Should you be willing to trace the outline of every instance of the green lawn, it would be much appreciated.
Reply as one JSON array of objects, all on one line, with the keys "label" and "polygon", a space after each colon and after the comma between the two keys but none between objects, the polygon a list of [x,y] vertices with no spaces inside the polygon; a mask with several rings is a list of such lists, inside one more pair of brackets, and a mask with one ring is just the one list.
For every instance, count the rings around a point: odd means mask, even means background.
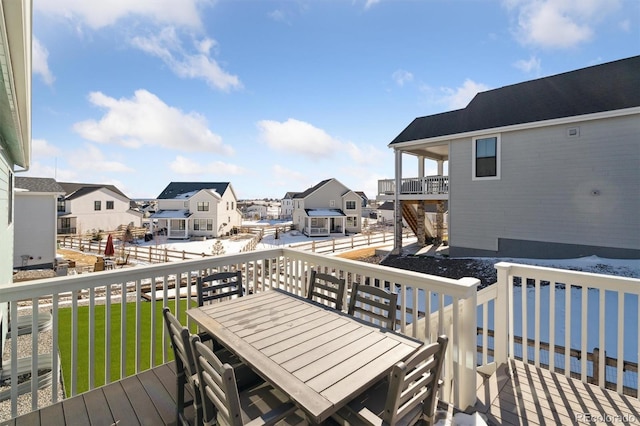
[{"label": "green lawn", "polygon": [[[150,368],[151,346],[151,312],[154,307],[156,312],[155,343],[155,364],[162,363],[162,335],[164,331],[164,319],[162,315],[163,302],[159,301],[154,304],[150,303],[141,303],[141,334],[140,338],[141,350],[141,371]],[[89,306],[78,307],[78,337],[77,386],[76,391],[80,393],[89,390]],[[59,310],[58,335],[58,341],[64,387],[66,396],[70,396],[71,386],[71,337],[72,329],[71,308],[63,308]],[[95,313],[94,336],[95,341],[94,382],[95,387],[105,384],[105,305],[97,305],[93,308]],[[121,325],[121,307],[119,303],[111,305],[111,348],[110,352],[111,362],[110,373],[111,381],[118,380],[120,371]],[[127,320],[126,325],[126,376],[135,374],[135,355],[136,345],[135,326],[136,308],[135,303],[128,303],[126,311]],[[186,325],[186,301],[181,301],[180,312],[180,321]],[[169,361],[173,359],[173,350],[168,346]],[[171,312],[175,313],[175,303],[170,302]]]}]

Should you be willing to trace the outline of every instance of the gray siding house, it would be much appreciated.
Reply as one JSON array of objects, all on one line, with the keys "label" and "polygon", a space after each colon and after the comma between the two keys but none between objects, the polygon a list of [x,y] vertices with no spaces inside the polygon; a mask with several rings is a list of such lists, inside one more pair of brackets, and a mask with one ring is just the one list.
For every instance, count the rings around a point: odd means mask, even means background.
[{"label": "gray siding house", "polygon": [[[546,258],[567,258],[592,255],[617,258],[640,258],[640,56],[637,56],[479,93],[464,109],[417,118],[389,144],[396,156],[395,180],[379,181],[379,199],[396,200],[397,217],[409,210],[424,214],[424,203],[449,204],[448,242],[451,256],[490,256]],[[401,165],[405,155],[416,157],[419,171],[423,171],[426,158],[438,162],[439,176],[403,177]],[[395,252],[402,248],[401,233],[396,231]],[[442,173],[447,161],[449,177]]]}]

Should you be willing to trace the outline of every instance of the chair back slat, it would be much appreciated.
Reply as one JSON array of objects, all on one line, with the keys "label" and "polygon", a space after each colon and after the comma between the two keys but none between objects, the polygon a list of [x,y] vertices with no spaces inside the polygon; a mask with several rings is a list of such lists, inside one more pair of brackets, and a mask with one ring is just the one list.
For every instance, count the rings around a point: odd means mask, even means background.
[{"label": "chair back slat", "polygon": [[197,335],[191,337],[191,343],[197,364],[197,368],[203,395],[204,421],[205,426],[219,423],[233,425],[243,425],[240,401],[234,370],[229,364],[223,364],[210,348],[203,344]]},{"label": "chair back slat", "polygon": [[[390,378],[389,389],[383,417],[384,421],[392,425],[400,419],[406,421],[406,417],[413,412],[416,418],[420,417],[429,420],[433,417],[437,395],[438,385],[448,340],[447,336],[440,336],[437,342],[423,347],[405,362],[400,363],[393,367]],[[415,408],[422,404],[422,408],[419,412],[415,412]],[[409,424],[412,424],[410,419]]]},{"label": "chair back slat", "polygon": [[374,286],[358,283],[354,283],[352,288],[351,295],[349,302],[348,313],[355,316],[362,318],[372,323],[381,325],[386,328],[393,330],[395,329],[397,310],[397,294]]},{"label": "chair back slat", "polygon": [[311,270],[307,295],[307,299],[319,301],[321,303],[328,304],[338,310],[342,310],[344,295],[346,284],[345,280],[341,279],[329,274],[319,273],[315,270]]},{"label": "chair back slat", "polygon": [[222,272],[209,275],[205,277],[198,277],[197,280],[198,306],[203,306],[205,302],[209,302],[220,299],[234,297],[232,296],[243,297],[242,274],[240,270],[235,272]]}]

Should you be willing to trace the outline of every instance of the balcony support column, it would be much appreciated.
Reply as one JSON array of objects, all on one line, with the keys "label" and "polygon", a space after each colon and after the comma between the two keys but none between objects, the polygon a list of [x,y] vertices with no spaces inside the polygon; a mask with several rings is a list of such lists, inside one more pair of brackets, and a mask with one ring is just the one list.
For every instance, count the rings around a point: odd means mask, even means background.
[{"label": "balcony support column", "polygon": [[402,208],[400,198],[400,194],[402,186],[402,152],[397,149],[394,151],[395,157],[395,180],[394,203],[394,247],[391,254],[397,255],[401,254],[402,250]]},{"label": "balcony support column", "polygon": [[418,156],[418,177],[421,178],[425,176],[425,157],[423,156]]},{"label": "balcony support column", "polygon": [[437,170],[438,176],[444,176],[444,160],[437,160]]},{"label": "balcony support column", "polygon": [[443,201],[438,201],[436,208],[436,243],[438,244],[442,243],[444,235],[444,217],[445,209]]},{"label": "balcony support column", "polygon": [[417,229],[417,239],[418,245],[424,247],[426,244],[425,216],[425,210],[424,201],[418,201],[416,207]]}]

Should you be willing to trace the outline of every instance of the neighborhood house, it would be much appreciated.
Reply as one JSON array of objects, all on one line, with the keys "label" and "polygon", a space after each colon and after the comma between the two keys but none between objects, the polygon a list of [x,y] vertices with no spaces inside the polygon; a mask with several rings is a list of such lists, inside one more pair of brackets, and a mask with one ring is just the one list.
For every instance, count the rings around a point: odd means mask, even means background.
[{"label": "neighborhood house", "polygon": [[[396,219],[395,252],[401,248],[400,217],[417,217],[418,233],[424,235],[425,203],[436,203],[438,214],[444,214],[448,200],[448,240],[451,256],[478,256],[566,258],[592,255],[615,258],[640,258],[640,55],[587,68],[478,93],[466,108],[414,119],[389,145],[395,151],[396,165],[395,179],[379,181],[379,200],[395,201]],[[403,155],[417,159],[419,176],[402,177]],[[438,176],[424,176],[425,162],[428,158],[438,164]],[[449,176],[443,175],[445,161],[448,165]]]},{"label": "neighborhood house", "polygon": [[328,236],[333,233],[345,234],[349,232],[356,233],[361,231],[362,199],[358,194],[351,190],[335,179],[331,178],[323,181],[305,191],[293,194],[293,222],[306,236]]},{"label": "neighborhood house", "polygon": [[236,227],[240,227],[242,219],[241,214],[237,206],[237,198],[230,182],[171,182],[157,198],[157,212],[151,215],[152,229],[154,233],[160,232],[166,234],[169,239],[188,239],[194,237],[213,238],[229,234]]}]

